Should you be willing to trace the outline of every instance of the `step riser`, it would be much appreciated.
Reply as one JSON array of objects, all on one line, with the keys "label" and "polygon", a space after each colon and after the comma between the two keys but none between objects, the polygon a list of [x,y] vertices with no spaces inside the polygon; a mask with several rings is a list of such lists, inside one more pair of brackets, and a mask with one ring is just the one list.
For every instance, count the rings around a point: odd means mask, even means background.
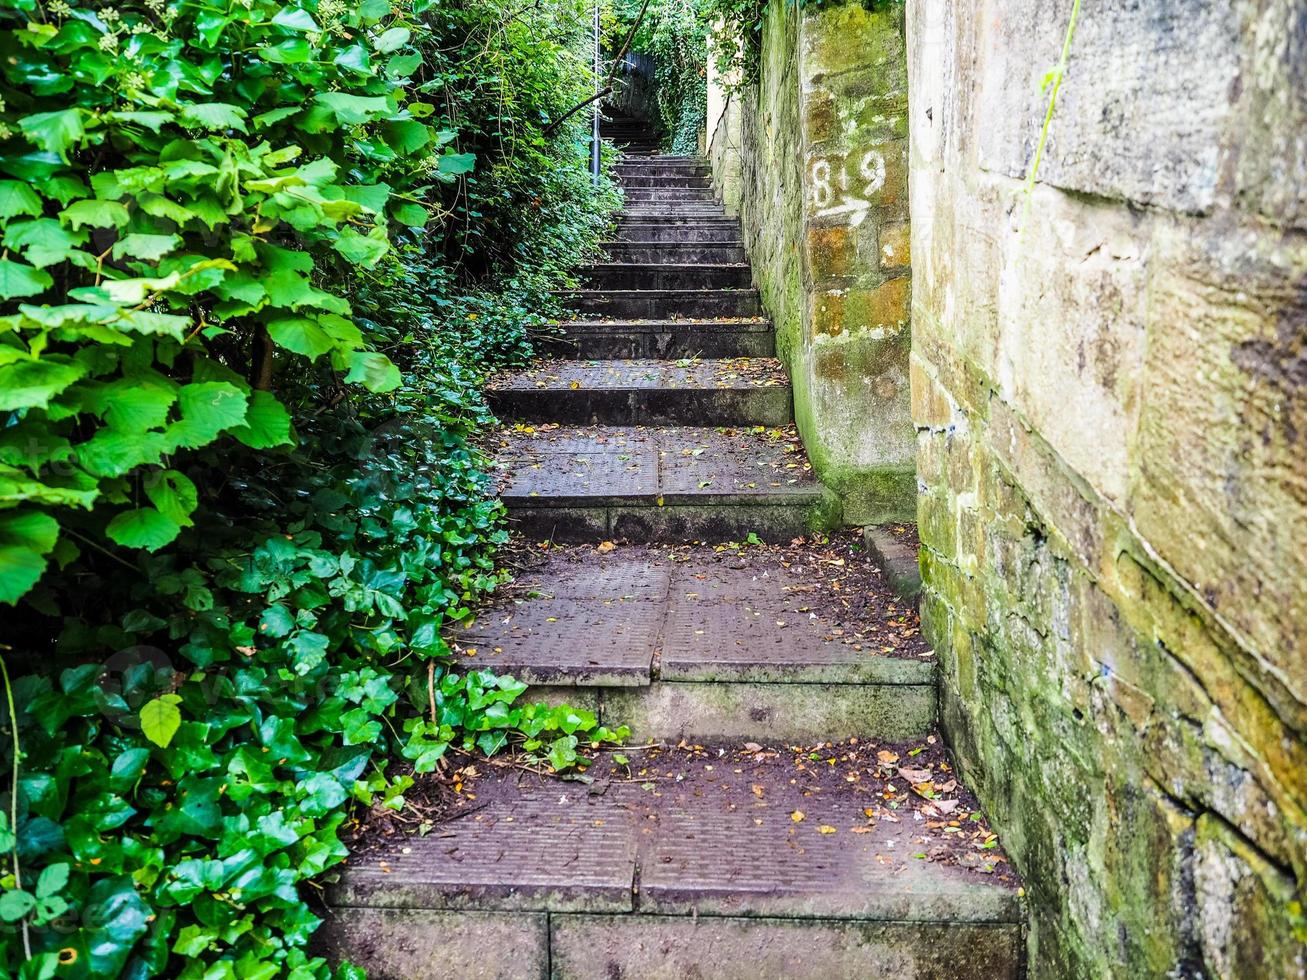
[{"label": "step riser", "polygon": [[[448,976],[451,963],[467,963],[468,950],[476,950],[476,976],[501,980],[602,980],[621,978],[713,976],[714,980],[758,980],[762,978],[893,977],[897,980],[933,980],[953,976],[987,980],[1018,980],[1025,975],[1022,928],[1015,923],[893,922],[712,916],[617,915],[546,912],[499,912],[337,907],[332,909],[311,943],[314,955],[325,955],[332,964],[349,961],[377,979]],[[704,971],[706,958],[712,961],[711,973]]]},{"label": "step riser", "polygon": [[615,233],[618,241],[624,243],[651,243],[681,245],[706,244],[721,244],[740,241],[739,223],[732,218],[713,222],[688,223],[684,222],[624,222],[618,226]]},{"label": "step riser", "polygon": [[636,265],[631,268],[596,267],[586,271],[585,278],[590,288],[613,290],[691,290],[746,289],[752,286],[749,266],[699,266],[665,267]]},{"label": "step riser", "polygon": [[757,293],[751,290],[713,291],[649,291],[599,292],[582,294],[566,300],[570,307],[580,313],[600,315],[614,319],[664,319],[669,317],[736,318],[761,316],[761,306]]},{"label": "step riser", "polygon": [[619,180],[624,182],[629,179],[635,180],[672,181],[699,180],[710,181],[710,173],[706,167],[691,164],[644,163],[638,164],[619,164],[614,171]]},{"label": "step riser", "polygon": [[571,359],[593,360],[647,358],[674,360],[693,357],[704,358],[771,357],[776,353],[773,330],[707,328],[698,324],[673,325],[657,330],[605,329],[601,325],[588,330],[583,323],[564,326],[564,337],[543,339],[536,342],[537,352],[543,355]]},{"label": "step riser", "polygon": [[743,541],[751,533],[770,543],[786,543],[794,538],[839,526],[839,508],[829,500],[802,502],[769,502],[766,497],[735,504],[697,504],[665,501],[661,508],[653,501],[553,507],[542,506],[538,498],[506,499],[512,525],[529,539],[577,543],[620,539],[638,543],[671,543],[695,541]]},{"label": "step riser", "polygon": [[623,187],[629,192],[635,190],[655,190],[661,192],[685,189],[683,190],[700,189],[711,190],[711,183],[707,176],[687,174],[647,175],[622,175],[620,179]]},{"label": "step riser", "polygon": [[728,244],[674,243],[644,244],[612,242],[603,247],[613,262],[624,263],[640,263],[648,265],[673,264],[734,264],[747,262],[747,256],[742,246]]},{"label": "step riser", "polygon": [[638,203],[623,212],[622,220],[635,222],[665,220],[693,220],[699,218],[716,218],[730,220],[721,206],[707,206],[679,202],[655,206]]},{"label": "step riser", "polygon": [[488,392],[490,407],[501,419],[554,422],[577,425],[603,424],[612,425],[784,425],[794,421],[790,389],[778,386],[774,388],[737,389],[711,389],[501,390]]},{"label": "step riser", "polygon": [[670,187],[668,188],[626,188],[624,195],[628,208],[638,208],[642,206],[661,206],[665,204],[699,203],[716,205],[717,201],[711,189],[703,188]]}]

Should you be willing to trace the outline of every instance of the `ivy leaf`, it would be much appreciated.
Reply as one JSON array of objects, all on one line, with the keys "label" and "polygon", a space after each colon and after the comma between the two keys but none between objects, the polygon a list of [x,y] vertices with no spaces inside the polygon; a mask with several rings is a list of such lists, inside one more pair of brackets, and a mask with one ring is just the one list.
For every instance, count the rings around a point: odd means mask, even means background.
[{"label": "ivy leaf", "polygon": [[11,180],[0,180],[0,219],[6,219],[20,215],[39,216],[43,213],[43,203],[40,197],[25,184]]},{"label": "ivy leaf", "polygon": [[67,162],[66,149],[85,135],[79,109],[66,109],[59,111],[35,114],[19,120],[19,125],[28,140],[45,150],[54,153]]},{"label": "ivy leaf", "polygon": [[291,418],[289,413],[276,397],[267,391],[257,390],[251,393],[244,426],[236,427],[231,430],[231,435],[245,445],[255,449],[267,449],[282,445],[294,444],[291,434]]},{"label": "ivy leaf", "polygon": [[248,114],[242,108],[226,103],[214,102],[191,104],[183,107],[180,114],[180,121],[183,126],[213,131],[234,129],[243,133],[247,131],[244,120]]},{"label": "ivy leaf", "polygon": [[0,920],[7,922],[16,922],[24,917],[35,908],[36,900],[34,896],[27,892],[19,889],[12,889],[0,894]]},{"label": "ivy leaf", "polygon": [[167,693],[145,704],[141,709],[139,716],[142,732],[149,740],[162,748],[166,748],[169,744],[181,725],[181,713],[179,708],[182,698],[174,693]]},{"label": "ivy leaf", "polygon": [[284,6],[272,17],[272,24],[293,31],[318,33],[320,29],[317,23],[309,12],[301,7],[289,6]]},{"label": "ivy leaf", "polygon": [[36,883],[35,894],[38,899],[48,898],[63,890],[69,879],[69,865],[65,863],[58,863],[50,865],[43,869]]},{"label": "ivy leaf", "polygon": [[0,258],[0,299],[32,296],[42,293],[53,284],[53,280],[48,273],[23,263]]},{"label": "ivy leaf", "polygon": [[370,391],[380,393],[390,391],[400,386],[402,379],[399,369],[382,353],[370,351],[353,351],[348,354],[349,371],[344,380],[348,383],[360,383]]},{"label": "ivy leaf", "polygon": [[147,507],[129,510],[118,514],[107,525],[105,533],[114,542],[125,547],[138,548],[153,552],[172,542],[180,532],[181,526],[157,509]]}]

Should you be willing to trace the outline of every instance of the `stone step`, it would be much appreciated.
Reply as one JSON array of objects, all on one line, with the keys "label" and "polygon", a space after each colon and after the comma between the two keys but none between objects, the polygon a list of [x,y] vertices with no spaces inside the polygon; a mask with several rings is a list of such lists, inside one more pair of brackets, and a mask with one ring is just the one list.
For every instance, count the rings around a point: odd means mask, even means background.
[{"label": "stone step", "polygon": [[639,222],[653,220],[675,220],[688,221],[704,218],[729,218],[721,204],[686,202],[674,202],[663,204],[655,202],[636,202],[633,206],[626,208],[619,219],[626,222]]},{"label": "stone step", "polygon": [[[445,977],[475,949],[475,975],[506,980],[711,977],[729,979],[893,977],[905,980],[1016,980],[1024,974],[1022,910],[1017,880],[963,791],[951,790],[949,815],[913,792],[877,754],[903,759],[916,745],[879,743],[821,745],[816,762],[798,748],[768,740],[752,746],[623,749],[624,765],[605,752],[581,784],[480,764],[424,835],[402,834],[352,858],[327,894],[328,906],[313,949],[334,963],[349,960],[375,977]],[[946,782],[943,754],[921,755],[912,761]],[[951,814],[956,834],[943,833]]]},{"label": "stone step", "polygon": [[577,359],[657,358],[662,359],[755,357],[773,357],[775,352],[774,332],[770,321],[760,318],[729,320],[635,320],[631,321],[585,320],[569,321],[559,324],[560,336],[535,338],[535,346],[541,355]]},{"label": "stone step", "polygon": [[620,263],[614,262],[591,265],[582,270],[582,277],[592,288],[614,290],[647,289],[670,290],[706,290],[748,288],[752,285],[751,268],[745,263],[716,265],[695,263],[676,264]]},{"label": "stone step", "polygon": [[620,174],[620,181],[624,189],[663,189],[670,190],[688,188],[711,188],[711,182],[706,173],[701,174],[688,172],[681,173],[641,174]]},{"label": "stone step", "polygon": [[778,427],[788,439],[770,440],[753,428],[568,426],[542,425],[513,427],[502,434],[495,454],[502,496],[515,526],[534,540],[591,541],[616,538],[637,541],[745,540],[751,532],[764,540],[788,541],[817,530],[839,526],[838,501],[813,478],[804,458],[785,451],[793,428]]},{"label": "stone step", "polygon": [[625,221],[618,224],[615,234],[618,241],[626,243],[655,244],[721,244],[739,242],[741,233],[738,221],[733,218],[714,218],[695,221]]},{"label": "stone step", "polygon": [[648,359],[581,361],[548,361],[534,367],[503,372],[491,380],[487,393],[491,408],[500,418],[578,424],[641,425],[658,424],[745,425],[785,425],[793,420],[791,392],[780,362],[768,357],[693,361],[671,361]]},{"label": "stone step", "polygon": [[[858,598],[873,610],[863,633],[840,606],[815,590],[827,586],[818,570],[821,553],[791,549],[689,547],[681,551],[631,544],[601,554],[588,547],[558,549],[517,579],[500,601],[489,606],[453,638],[463,670],[488,669],[542,688],[574,687],[577,691],[559,696],[591,706],[631,726],[635,740],[710,741],[732,738],[776,738],[793,741],[863,736],[890,739],[922,738],[935,726],[934,656],[919,635],[914,610],[870,575]],[[769,466],[735,461],[747,476],[774,475]],[[897,631],[880,628],[879,620],[894,617],[914,625]],[[694,461],[682,470],[720,473],[721,465]]]},{"label": "stone step", "polygon": [[716,206],[717,202],[712,189],[708,187],[628,187],[623,190],[627,209],[637,209],[643,207],[668,205],[680,205],[700,203]]},{"label": "stone step", "polygon": [[647,161],[618,163],[614,169],[615,173],[622,182],[629,178],[665,178],[679,180],[694,178],[708,179],[711,173],[705,165],[693,162],[670,162],[657,158],[651,158]]},{"label": "stone step", "polygon": [[667,264],[734,264],[747,262],[747,256],[742,243],[728,241],[719,243],[636,241],[627,242],[611,241],[603,246],[612,261],[622,263]]},{"label": "stone step", "polygon": [[560,295],[563,303],[580,314],[599,315],[614,319],[705,318],[742,318],[759,316],[763,312],[757,290],[741,288],[710,290],[579,290]]}]

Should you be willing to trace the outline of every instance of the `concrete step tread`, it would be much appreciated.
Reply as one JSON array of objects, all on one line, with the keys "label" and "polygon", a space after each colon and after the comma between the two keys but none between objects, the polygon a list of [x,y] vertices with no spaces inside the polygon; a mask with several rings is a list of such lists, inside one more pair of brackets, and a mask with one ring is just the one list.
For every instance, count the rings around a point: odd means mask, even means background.
[{"label": "concrete step tread", "polygon": [[670,504],[687,497],[704,503],[750,497],[795,497],[800,501],[822,497],[822,488],[813,476],[793,426],[708,428],[685,426],[567,426],[546,424],[517,425],[500,431],[494,453],[502,484],[501,495],[509,504],[527,497],[561,505],[571,501],[636,497]]},{"label": "concrete step tread", "polygon": [[[611,545],[552,548],[453,638],[465,669],[489,669],[537,685],[644,686],[657,681],[925,685],[934,683],[933,653],[922,638],[916,613],[880,580],[874,564],[859,554],[861,569],[830,568],[832,549],[688,546]],[[831,591],[831,581],[848,588]]]},{"label": "concrete step tread", "polygon": [[629,359],[613,361],[545,361],[531,367],[501,372],[492,379],[487,388],[492,391],[537,390],[602,390],[698,389],[729,390],[786,387],[789,383],[780,361],[773,358],[742,358],[670,361],[651,359]]},{"label": "concrete step tread", "polygon": [[567,782],[483,764],[463,780],[460,796],[425,836],[403,836],[376,851],[353,858],[329,898],[336,907],[640,913],[686,916],[781,916],[798,919],[831,918],[900,922],[1019,923],[1018,883],[966,790],[955,779],[935,737],[915,745],[841,744],[817,747],[738,745],[709,748],[625,748],[623,765],[608,752],[589,769],[589,782]]}]

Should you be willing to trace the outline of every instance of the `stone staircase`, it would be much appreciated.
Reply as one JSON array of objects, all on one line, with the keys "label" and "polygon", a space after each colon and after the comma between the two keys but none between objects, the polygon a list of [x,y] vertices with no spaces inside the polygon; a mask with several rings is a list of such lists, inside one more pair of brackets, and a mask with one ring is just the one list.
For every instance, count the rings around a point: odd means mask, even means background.
[{"label": "stone staircase", "polygon": [[812,610],[808,593],[822,556],[797,561],[783,548],[749,559],[746,540],[782,542],[839,524],[839,505],[812,476],[793,425],[791,393],[750,278],[736,222],[716,203],[702,162],[654,153],[647,135],[622,122],[605,135],[630,147],[618,167],[627,203],[605,261],[589,268],[549,361],[500,377],[489,396],[505,426],[498,441],[503,500],[538,557],[511,590],[457,638],[465,666],[512,674],[534,686],[529,695],[588,708],[607,724],[632,726],[634,747],[605,753],[581,781],[559,781],[492,764],[464,787],[452,817],[355,859],[331,894],[323,949],[368,967],[370,976],[515,978],[798,977],[1005,978],[1023,976],[1023,925],[1013,876],[947,857],[951,834],[975,837],[982,818],[951,774],[936,726],[933,660],[925,648],[866,650]]}]

